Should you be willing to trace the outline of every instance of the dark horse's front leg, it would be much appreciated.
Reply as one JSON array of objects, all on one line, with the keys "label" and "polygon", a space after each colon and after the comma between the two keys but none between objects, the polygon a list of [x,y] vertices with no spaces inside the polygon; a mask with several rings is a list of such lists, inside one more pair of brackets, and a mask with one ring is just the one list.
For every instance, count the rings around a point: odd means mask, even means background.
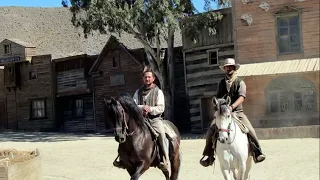
[{"label": "dark horse's front leg", "polygon": [[145,167],[145,161],[141,161],[138,165],[136,169],[131,172],[129,172],[131,176],[131,179],[129,180],[138,180],[139,178],[148,168]]}]

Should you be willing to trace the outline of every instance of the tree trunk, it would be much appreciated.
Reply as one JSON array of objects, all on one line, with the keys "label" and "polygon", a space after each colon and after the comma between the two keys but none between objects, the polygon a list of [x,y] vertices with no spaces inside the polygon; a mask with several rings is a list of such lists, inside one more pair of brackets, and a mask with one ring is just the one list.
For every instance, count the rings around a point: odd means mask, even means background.
[{"label": "tree trunk", "polygon": [[[164,114],[166,119],[172,121],[173,121],[173,113],[174,107],[173,103],[174,91],[174,74],[173,65],[174,67],[173,61],[174,39],[174,29],[169,29],[168,34],[167,59],[163,61],[160,60],[160,51],[161,49],[160,44],[160,40],[158,37],[157,42],[157,51],[155,52],[150,52],[150,48],[149,47],[145,47],[145,51],[147,54],[147,64],[154,72],[158,79],[160,84],[160,88],[161,88],[164,94],[165,100],[165,110]],[[156,54],[157,59],[154,59],[154,54]]]},{"label": "tree trunk", "polygon": [[166,83],[166,88],[165,88],[167,92],[166,101],[168,105],[166,107],[166,115],[167,119],[173,122],[175,122],[174,117],[174,60],[174,30],[173,28],[169,28],[168,31],[167,52],[166,69],[165,68],[166,74],[166,79],[167,79]]}]

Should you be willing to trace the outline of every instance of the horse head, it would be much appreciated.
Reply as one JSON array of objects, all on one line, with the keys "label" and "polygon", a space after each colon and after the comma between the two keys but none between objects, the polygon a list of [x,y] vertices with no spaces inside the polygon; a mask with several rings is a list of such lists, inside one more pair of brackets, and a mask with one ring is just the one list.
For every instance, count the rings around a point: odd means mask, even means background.
[{"label": "horse head", "polygon": [[119,101],[112,97],[108,97],[110,98],[104,98],[105,108],[105,114],[106,122],[108,122],[114,127],[115,139],[116,141],[120,143],[124,143],[126,140],[127,131],[128,127],[127,125],[126,114],[122,106]]},{"label": "horse head", "polygon": [[219,99],[218,99],[215,97],[213,97],[212,101],[214,108],[214,114],[216,122],[216,124],[219,130],[219,134],[218,139],[221,143],[226,143],[229,138],[231,129],[232,117],[231,113],[232,113],[229,107],[230,107],[231,100],[229,96],[228,95],[226,99],[223,98]]}]

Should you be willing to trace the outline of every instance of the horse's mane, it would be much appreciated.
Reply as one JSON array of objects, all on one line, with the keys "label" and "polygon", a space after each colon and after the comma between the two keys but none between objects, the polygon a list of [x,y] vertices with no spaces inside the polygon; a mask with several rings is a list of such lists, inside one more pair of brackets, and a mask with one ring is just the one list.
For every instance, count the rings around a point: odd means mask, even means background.
[{"label": "horse's mane", "polygon": [[221,116],[226,116],[230,111],[228,106],[226,100],[222,98],[223,99],[218,99],[218,103],[216,107],[216,111],[220,113],[218,114]]},{"label": "horse's mane", "polygon": [[140,129],[145,129],[146,127],[145,123],[144,122],[144,118],[142,114],[141,110],[138,106],[134,101],[132,97],[127,95],[121,95],[123,96],[119,96],[117,99],[122,106],[125,112],[134,120],[138,127],[142,128]]}]

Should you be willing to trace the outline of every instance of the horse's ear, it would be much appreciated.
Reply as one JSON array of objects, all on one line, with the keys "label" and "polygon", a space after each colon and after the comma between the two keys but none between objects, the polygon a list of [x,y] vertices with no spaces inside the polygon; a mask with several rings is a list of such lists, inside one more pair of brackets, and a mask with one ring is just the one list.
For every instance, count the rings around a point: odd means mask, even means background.
[{"label": "horse's ear", "polygon": [[227,96],[226,101],[227,105],[229,106],[231,104],[231,100],[230,96]]},{"label": "horse's ear", "polygon": [[105,105],[107,105],[111,103],[112,102],[112,98],[106,98],[108,99],[104,98]]},{"label": "horse's ear", "polygon": [[212,104],[215,106],[219,105],[218,104],[218,99],[217,101],[216,97],[215,95],[212,99]]}]

